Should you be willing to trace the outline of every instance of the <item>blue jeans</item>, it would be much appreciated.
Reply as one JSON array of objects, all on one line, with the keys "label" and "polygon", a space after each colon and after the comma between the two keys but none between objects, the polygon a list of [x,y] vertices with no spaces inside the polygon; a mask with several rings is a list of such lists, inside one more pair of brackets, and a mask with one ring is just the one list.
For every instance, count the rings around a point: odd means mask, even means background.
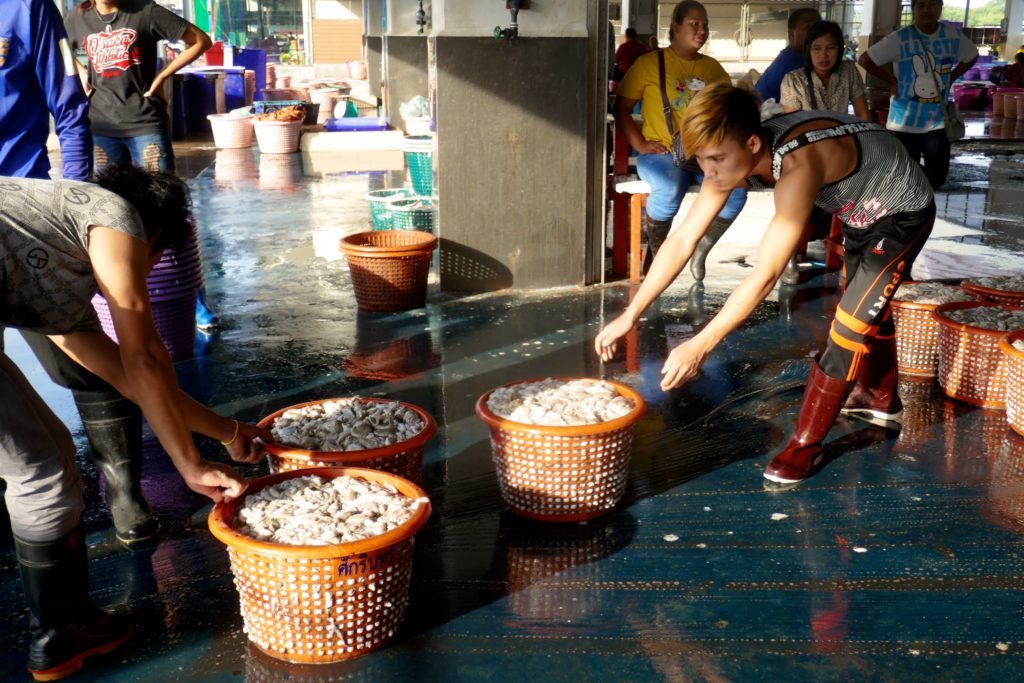
[{"label": "blue jeans", "polygon": [[171,173],[175,172],[175,159],[169,135],[162,133],[156,133],[122,138],[116,138],[97,135],[93,136],[95,145],[102,149],[106,155],[108,165],[133,165],[147,169]]},{"label": "blue jeans", "polygon": [[[674,218],[689,187],[693,184],[701,184],[704,177],[702,173],[692,173],[674,165],[672,154],[646,154],[637,156],[637,170],[640,178],[649,184],[651,188],[646,207],[647,215],[653,219],[663,221]],[[719,217],[728,220],[734,220],[745,205],[747,190],[741,188],[732,191]]]}]

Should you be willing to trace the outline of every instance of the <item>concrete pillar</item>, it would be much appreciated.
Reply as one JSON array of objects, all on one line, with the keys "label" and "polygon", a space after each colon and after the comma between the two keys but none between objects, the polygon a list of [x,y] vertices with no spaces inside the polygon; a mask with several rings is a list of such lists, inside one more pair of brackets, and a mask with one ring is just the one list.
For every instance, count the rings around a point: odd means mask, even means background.
[{"label": "concrete pillar", "polygon": [[493,38],[494,27],[509,27],[510,15],[503,0],[435,0],[432,38],[436,68],[437,185],[440,199],[438,220],[441,239],[441,285],[444,290],[485,291],[508,287],[533,288],[587,284],[600,279],[603,260],[604,186],[603,162],[607,92],[607,0],[563,0],[556,3],[535,1],[518,15],[519,37],[513,40]]},{"label": "concrete pillar", "polygon": [[860,28],[859,43],[859,50],[862,52],[882,38],[898,28],[901,14],[901,0],[865,0],[862,10],[862,24]]},{"label": "concrete pillar", "polygon": [[383,0],[363,0],[364,32],[364,51],[367,67],[368,86],[371,94],[380,99],[383,94],[382,82],[383,78],[383,38],[386,21],[384,14]]},{"label": "concrete pillar", "polygon": [[1024,23],[1024,0],[1006,0],[1005,13],[1007,24],[1006,41],[1000,52],[1001,58],[1012,63],[1015,57],[1016,52],[1024,42],[1024,36],[1022,36],[1022,23]]},{"label": "concrete pillar", "polygon": [[[860,30],[859,41],[859,53],[863,53],[872,45],[899,27],[901,8],[901,0],[865,0],[862,12],[863,22]],[[887,108],[890,91],[889,85],[870,74],[866,74],[867,96],[869,106],[872,110]],[[882,68],[891,69],[891,65],[886,65]]]},{"label": "concrete pillar", "polygon": [[[430,25],[424,26],[422,34],[416,20],[419,4],[418,0],[391,0],[385,4],[387,29],[384,38],[383,61],[383,96],[385,114],[393,128],[405,128],[399,109],[401,104],[417,96],[428,96],[427,76],[428,72],[427,35]],[[429,21],[433,11],[432,2],[424,1],[424,10]]]},{"label": "concrete pillar", "polygon": [[622,31],[631,26],[637,30],[638,37],[643,38],[657,33],[657,22],[658,4],[657,0],[623,0],[622,7]]}]

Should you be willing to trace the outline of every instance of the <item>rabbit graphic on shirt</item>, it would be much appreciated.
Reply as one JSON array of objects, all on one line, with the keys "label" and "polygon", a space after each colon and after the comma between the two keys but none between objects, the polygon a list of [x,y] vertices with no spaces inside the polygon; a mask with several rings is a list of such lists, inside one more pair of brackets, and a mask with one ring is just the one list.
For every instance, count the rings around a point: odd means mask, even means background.
[{"label": "rabbit graphic on shirt", "polygon": [[939,79],[935,66],[935,61],[931,54],[926,52],[924,56],[914,54],[912,62],[914,72],[913,93],[915,98],[920,101],[927,102],[935,102],[940,101],[938,85]]}]

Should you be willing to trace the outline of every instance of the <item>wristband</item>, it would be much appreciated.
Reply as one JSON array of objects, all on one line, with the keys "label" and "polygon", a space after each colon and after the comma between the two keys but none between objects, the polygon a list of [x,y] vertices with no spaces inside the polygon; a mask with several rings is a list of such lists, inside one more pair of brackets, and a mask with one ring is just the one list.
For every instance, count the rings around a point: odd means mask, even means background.
[{"label": "wristband", "polygon": [[233,420],[235,427],[233,436],[227,441],[220,441],[221,445],[225,446],[229,446],[236,440],[239,433],[240,427],[238,420]]}]

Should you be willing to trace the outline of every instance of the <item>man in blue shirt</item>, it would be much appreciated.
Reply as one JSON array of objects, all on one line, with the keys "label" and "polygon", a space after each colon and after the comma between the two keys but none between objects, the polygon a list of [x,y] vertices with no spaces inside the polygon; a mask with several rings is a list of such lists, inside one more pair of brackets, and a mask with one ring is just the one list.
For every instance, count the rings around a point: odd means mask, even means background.
[{"label": "man in blue shirt", "polygon": [[822,19],[819,13],[815,8],[804,7],[795,10],[790,14],[787,25],[788,33],[788,43],[757,81],[754,88],[761,96],[762,100],[773,99],[778,102],[781,96],[781,82],[786,73],[804,67],[803,56],[804,38],[809,27]]},{"label": "man in blue shirt", "polygon": [[5,87],[0,90],[0,175],[48,179],[49,166],[46,144],[49,133],[49,113],[53,114],[62,152],[64,178],[74,180],[87,180],[92,168],[92,142],[87,114],[88,102],[78,77],[60,14],[52,0],[15,0],[5,4],[0,17],[0,79]]}]

